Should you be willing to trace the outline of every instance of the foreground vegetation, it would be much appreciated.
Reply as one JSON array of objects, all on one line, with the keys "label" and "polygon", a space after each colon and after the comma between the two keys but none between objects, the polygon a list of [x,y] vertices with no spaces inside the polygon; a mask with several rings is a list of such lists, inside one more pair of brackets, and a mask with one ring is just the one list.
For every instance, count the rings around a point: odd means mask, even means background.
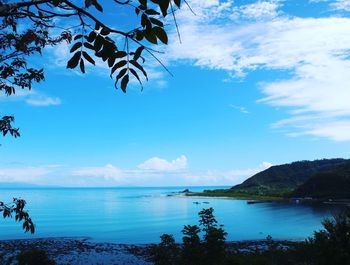
[{"label": "foreground vegetation", "polygon": [[203,209],[199,214],[199,226],[195,225],[186,225],[182,231],[183,235],[182,244],[176,244],[172,235],[167,234],[161,235],[161,243],[153,248],[150,254],[150,259],[157,265],[175,265],[179,264],[188,265],[331,265],[345,265],[350,263],[350,212],[349,210],[334,216],[333,219],[327,219],[323,221],[324,230],[316,231],[312,237],[303,242],[298,242],[291,244],[286,248],[281,246],[270,237],[266,238],[267,246],[265,249],[257,249],[254,251],[239,251],[232,249],[226,241],[227,234],[223,228],[223,226],[218,224],[213,214],[213,209]]}]

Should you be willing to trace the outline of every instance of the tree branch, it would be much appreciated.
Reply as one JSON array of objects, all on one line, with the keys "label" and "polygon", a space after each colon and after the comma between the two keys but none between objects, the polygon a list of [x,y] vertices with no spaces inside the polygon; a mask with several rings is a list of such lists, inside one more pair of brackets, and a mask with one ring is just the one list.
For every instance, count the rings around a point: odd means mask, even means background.
[{"label": "tree branch", "polygon": [[128,34],[122,31],[119,31],[111,28],[107,26],[102,22],[85,10],[66,0],[61,1],[63,2],[69,6],[70,7],[76,10],[77,12],[82,14],[88,17],[94,21],[94,22],[99,24],[104,28],[108,29],[111,32],[116,33],[122,35],[126,37],[128,36]]},{"label": "tree branch", "polygon": [[34,5],[46,3],[50,2],[50,0],[39,0],[35,1],[20,2],[9,4],[4,4],[0,5],[0,16],[6,16],[11,15],[11,11],[22,7],[26,7]]}]

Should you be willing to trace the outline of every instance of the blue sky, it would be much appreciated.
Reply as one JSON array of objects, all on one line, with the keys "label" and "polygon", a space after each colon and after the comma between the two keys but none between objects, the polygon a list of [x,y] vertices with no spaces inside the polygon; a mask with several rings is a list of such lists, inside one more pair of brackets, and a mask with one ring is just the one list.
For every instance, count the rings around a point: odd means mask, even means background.
[{"label": "blue sky", "polygon": [[[110,186],[233,185],[253,174],[272,165],[300,160],[341,157],[350,158],[350,82],[348,78],[350,69],[349,53],[350,47],[350,1],[309,1],[305,0],[235,1],[193,0],[189,3],[197,15],[193,15],[185,6],[177,15],[182,42],[178,41],[174,28],[169,25],[170,45],[159,48],[165,52],[160,57],[174,75],[170,76],[149,57],[147,67],[150,77],[142,92],[136,82],[131,84],[126,94],[114,89],[112,81],[102,63],[87,69],[89,74],[83,75],[64,68],[69,55],[67,45],[47,49],[43,57],[33,58],[32,64],[45,65],[46,81],[34,87],[32,91],[19,91],[15,97],[1,97],[0,113],[14,114],[22,135],[19,139],[1,138],[0,182],[25,182],[44,185],[77,186]],[[126,28],[135,22],[128,20],[127,10],[122,10],[120,16],[124,19],[117,26]],[[114,23],[107,14],[105,20]]]}]

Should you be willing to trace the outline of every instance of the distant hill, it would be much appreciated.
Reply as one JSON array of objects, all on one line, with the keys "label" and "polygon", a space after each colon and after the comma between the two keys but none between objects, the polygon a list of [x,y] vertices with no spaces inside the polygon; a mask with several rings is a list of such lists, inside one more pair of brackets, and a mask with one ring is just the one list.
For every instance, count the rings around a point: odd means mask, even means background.
[{"label": "distant hill", "polygon": [[[266,196],[285,196],[291,193],[300,186],[310,180],[309,186],[305,186],[305,190],[300,190],[298,194],[301,194],[305,191],[311,188],[313,182],[310,178],[316,174],[320,174],[324,173],[330,175],[333,170],[340,166],[345,164],[350,165],[350,160],[341,159],[326,159],[311,161],[300,161],[271,167],[261,172],[256,174],[242,183],[231,188],[229,192],[240,194],[246,194]],[[321,179],[324,179],[328,177],[322,176],[318,181],[319,185],[321,185]],[[344,175],[339,174],[339,178]]]},{"label": "distant hill", "polygon": [[302,197],[324,198],[345,199],[345,198],[350,199],[350,162],[338,166],[334,169],[324,172],[317,173],[310,177],[306,182],[302,184],[298,187],[291,193],[291,196]]},{"label": "distant hill", "polygon": [[43,185],[39,185],[30,183],[22,182],[0,182],[0,189],[11,189],[34,188],[56,188],[61,186]]},{"label": "distant hill", "polygon": [[29,188],[40,187],[37,185],[28,183],[16,182],[0,182],[0,188]]}]

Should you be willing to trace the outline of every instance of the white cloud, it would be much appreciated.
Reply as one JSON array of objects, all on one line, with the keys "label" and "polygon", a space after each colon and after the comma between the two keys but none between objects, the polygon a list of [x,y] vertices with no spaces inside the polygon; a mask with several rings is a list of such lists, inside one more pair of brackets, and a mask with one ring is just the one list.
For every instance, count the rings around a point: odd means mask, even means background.
[{"label": "white cloud", "polygon": [[309,3],[314,3],[327,2],[332,1],[330,0],[309,0]]},{"label": "white cloud", "polygon": [[236,169],[224,172],[220,171],[208,171],[200,174],[196,173],[190,173],[185,176],[185,182],[191,185],[201,185],[201,183],[207,183],[204,185],[213,185],[211,186],[220,185],[225,185],[230,186],[236,185],[241,183],[248,178],[259,172],[269,168],[274,164],[267,162],[262,162],[258,167],[254,168],[240,169]]},{"label": "white cloud", "polygon": [[336,10],[350,11],[350,0],[338,0],[335,2],[330,4],[332,8],[333,7]]},{"label": "white cloud", "polygon": [[27,183],[40,184],[40,179],[48,175],[52,172],[53,172],[54,168],[50,166],[39,166],[37,167],[16,167],[0,168],[0,182],[16,182]]},{"label": "white cloud", "polygon": [[123,177],[124,172],[120,169],[110,164],[105,165],[107,166],[99,167],[86,167],[77,169],[72,171],[71,174],[74,176],[85,176],[98,177],[102,177],[108,180],[110,179],[118,181]]},{"label": "white cloud", "polygon": [[[191,62],[195,65],[211,69],[226,70],[231,76],[242,77],[257,69],[289,71],[289,78],[258,84],[265,97],[258,102],[277,107],[283,107],[292,118],[289,123],[287,134],[302,135],[310,135],[318,137],[324,137],[338,141],[349,141],[350,137],[342,131],[350,120],[350,82],[348,78],[348,72],[350,68],[350,61],[348,57],[350,49],[350,18],[335,17],[319,18],[301,18],[282,15],[265,20],[251,21],[231,21],[227,10],[235,11],[234,7],[221,6],[226,2],[210,1],[216,3],[207,8],[204,4],[199,5],[197,1],[192,1],[194,10],[199,10],[199,16],[194,16],[188,12],[179,13],[179,22],[182,39],[181,45],[174,41],[177,35],[173,34],[168,53],[170,61],[180,61]],[[253,10],[254,5],[265,3],[260,1],[249,7],[239,7],[240,10]],[[279,3],[270,1],[268,6],[276,6],[270,10],[277,10]],[[303,118],[303,125],[296,121],[300,119]],[[315,115],[321,118],[312,119]]]},{"label": "white cloud", "polygon": [[245,114],[249,114],[250,112],[248,111],[246,107],[234,105],[232,104],[229,105],[229,106],[234,109],[238,110],[240,112]]},{"label": "white cloud", "polygon": [[240,17],[244,18],[253,19],[269,19],[277,17],[279,12],[278,9],[279,9],[281,4],[279,2],[281,1],[259,1],[253,4],[243,5],[235,8],[231,18],[235,19]]},{"label": "white cloud", "polygon": [[0,96],[0,100],[13,101],[22,101],[29,105],[34,106],[40,107],[53,106],[59,105],[62,103],[60,98],[58,97],[51,97],[44,94],[35,90],[28,90],[18,89],[15,94],[14,94],[10,96],[2,95]]},{"label": "white cloud", "polygon": [[181,156],[171,161],[167,161],[167,160],[156,157],[151,158],[142,163],[138,165],[138,168],[143,170],[160,171],[177,171],[182,170],[187,168],[187,160],[186,156],[182,155]]},{"label": "white cloud", "polygon": [[14,182],[44,185],[52,185],[74,187],[101,187],[130,186],[209,186],[234,185],[240,183],[254,174],[271,166],[269,162],[264,162],[255,168],[241,169],[237,169],[226,171],[213,170],[201,171],[194,171],[187,168],[187,158],[181,155],[179,158],[169,162],[163,159],[150,159],[145,162],[143,166],[130,169],[122,169],[112,164],[108,164],[104,166],[76,167],[72,168],[61,165],[52,165],[24,167],[20,166],[8,167],[0,169],[0,182]]},{"label": "white cloud", "polygon": [[40,97],[36,98],[28,98],[26,101],[26,102],[28,105],[37,106],[47,106],[60,105],[61,103],[61,102],[60,98],[56,97],[55,98],[49,97]]}]

